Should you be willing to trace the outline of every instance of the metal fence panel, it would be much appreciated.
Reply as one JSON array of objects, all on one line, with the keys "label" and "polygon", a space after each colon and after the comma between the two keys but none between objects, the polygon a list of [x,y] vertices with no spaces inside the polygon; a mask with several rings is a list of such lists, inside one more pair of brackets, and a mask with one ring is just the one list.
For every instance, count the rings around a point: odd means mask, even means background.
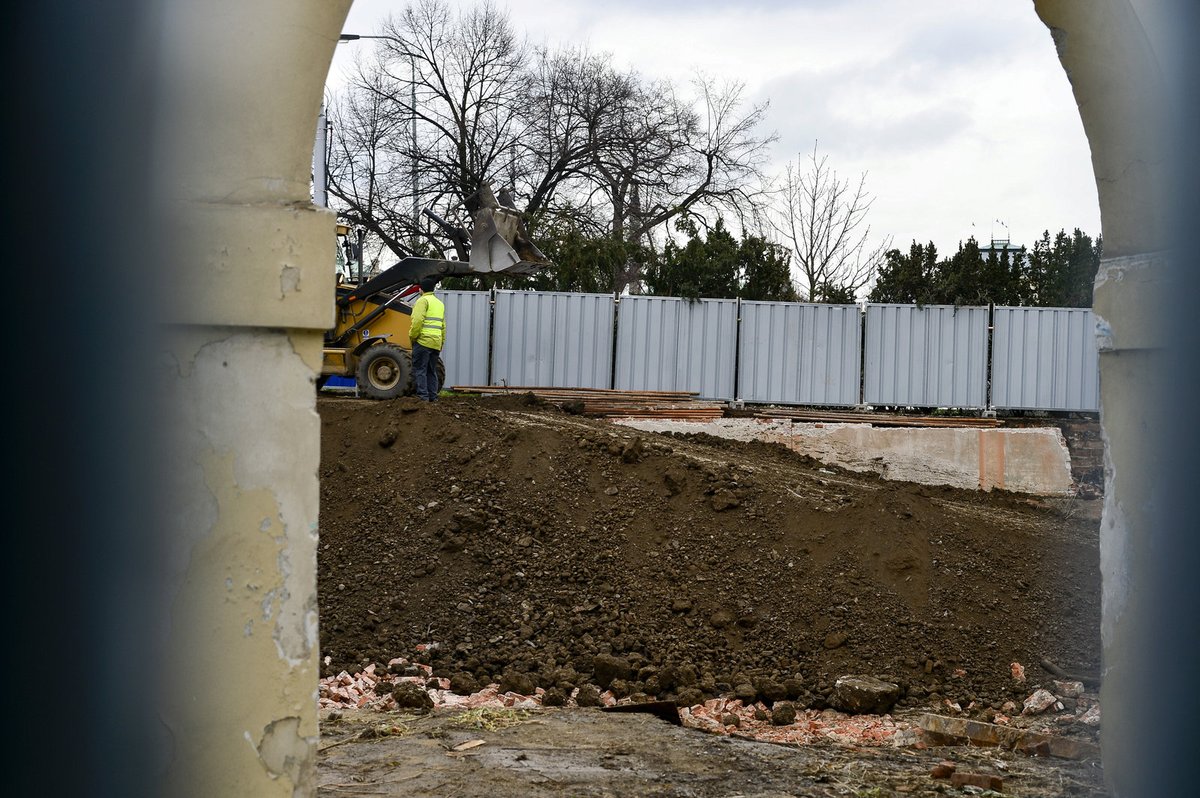
[{"label": "metal fence panel", "polygon": [[993,314],[991,403],[993,408],[1071,411],[1099,411],[1099,356],[1092,310],[1085,308],[996,307]]},{"label": "metal fence panel", "polygon": [[438,292],[446,308],[446,340],[442,355],[446,371],[446,387],[487,385],[488,377],[488,359],[491,331],[491,293],[487,291],[465,291],[450,290]]},{"label": "metal fence panel", "polygon": [[738,395],[742,401],[819,405],[855,405],[859,403],[861,322],[858,306],[747,301],[742,303],[738,369]]},{"label": "metal fence panel", "polygon": [[496,291],[494,309],[491,384],[519,387],[548,387],[611,388],[612,353],[614,336],[615,299],[612,295],[553,292],[504,291]]},{"label": "metal fence panel", "polygon": [[617,309],[617,334],[615,388],[622,390],[692,391],[707,399],[728,400],[733,399],[737,326],[737,301],[732,299],[703,299],[695,302],[669,297],[626,296],[620,299]]},{"label": "metal fence panel", "polygon": [[972,307],[896,305],[867,305],[864,398],[867,404],[922,407],[985,408],[986,401],[988,307]]}]

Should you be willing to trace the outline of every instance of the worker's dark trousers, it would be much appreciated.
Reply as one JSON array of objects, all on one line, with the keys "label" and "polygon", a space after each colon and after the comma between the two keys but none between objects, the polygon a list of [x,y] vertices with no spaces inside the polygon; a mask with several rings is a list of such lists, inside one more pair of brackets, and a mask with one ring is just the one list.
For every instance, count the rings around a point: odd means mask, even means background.
[{"label": "worker's dark trousers", "polygon": [[426,347],[414,342],[412,352],[412,361],[414,372],[414,381],[417,398],[428,401],[436,401],[440,387],[437,374],[437,366],[440,354],[439,350]]}]

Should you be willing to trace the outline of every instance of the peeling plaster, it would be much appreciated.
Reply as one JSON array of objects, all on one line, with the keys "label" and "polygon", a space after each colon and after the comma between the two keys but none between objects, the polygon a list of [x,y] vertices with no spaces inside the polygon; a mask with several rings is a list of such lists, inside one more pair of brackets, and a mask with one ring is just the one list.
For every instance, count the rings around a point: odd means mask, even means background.
[{"label": "peeling plaster", "polygon": [[[279,331],[210,329],[208,341],[196,329],[176,328],[170,428],[179,436],[179,458],[170,472],[180,498],[170,550],[173,594],[165,610],[171,655],[163,718],[171,727],[184,730],[164,777],[181,794],[226,794],[267,779],[260,774],[265,767],[277,785],[268,794],[310,794],[296,779],[312,780],[317,730],[313,686],[317,679],[316,556],[313,533],[318,509],[319,427],[311,369],[300,353],[310,347],[319,355],[320,336]],[[244,729],[265,729],[251,753],[233,743]],[[234,728],[213,739],[217,718],[237,719]]]},{"label": "peeling plaster", "polygon": [[1099,533],[1100,543],[1100,567],[1102,579],[1102,602],[1101,635],[1102,648],[1107,651],[1112,644],[1128,601],[1130,577],[1129,572],[1129,525],[1123,506],[1118,498],[1120,489],[1111,457],[1109,439],[1102,419],[1101,436],[1104,448],[1104,503]]},{"label": "peeling plaster", "polygon": [[292,754],[297,750],[306,751],[311,756],[315,741],[311,738],[299,735],[300,718],[289,716],[272,721],[265,728],[256,749],[259,761],[272,779],[286,778],[299,788],[304,774],[303,761]]},{"label": "peeling plaster", "polygon": [[1095,326],[1095,336],[1097,340],[1098,351],[1103,352],[1110,352],[1115,350],[1114,334],[1112,327],[1109,322],[1093,309],[1093,315]]},{"label": "peeling plaster", "polygon": [[1098,289],[1110,281],[1119,283],[1125,281],[1127,277],[1131,278],[1136,274],[1150,272],[1154,275],[1163,270],[1163,265],[1169,253],[1163,252],[1134,255],[1102,259],[1093,286]]},{"label": "peeling plaster", "polygon": [[301,274],[301,270],[295,267],[286,265],[281,268],[280,281],[281,295],[286,295],[290,293],[296,293],[300,291]]}]

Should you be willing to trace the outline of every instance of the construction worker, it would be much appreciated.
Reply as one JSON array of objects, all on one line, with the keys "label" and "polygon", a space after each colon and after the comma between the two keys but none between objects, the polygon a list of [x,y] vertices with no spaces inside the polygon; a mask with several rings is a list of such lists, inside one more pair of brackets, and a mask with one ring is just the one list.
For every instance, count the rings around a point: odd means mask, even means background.
[{"label": "construction worker", "polygon": [[437,373],[437,367],[445,339],[445,314],[444,305],[434,294],[437,282],[436,278],[426,277],[419,282],[421,294],[414,304],[410,320],[410,337],[412,348],[412,361],[414,372],[414,381],[417,397],[423,401],[435,402],[440,388]]}]

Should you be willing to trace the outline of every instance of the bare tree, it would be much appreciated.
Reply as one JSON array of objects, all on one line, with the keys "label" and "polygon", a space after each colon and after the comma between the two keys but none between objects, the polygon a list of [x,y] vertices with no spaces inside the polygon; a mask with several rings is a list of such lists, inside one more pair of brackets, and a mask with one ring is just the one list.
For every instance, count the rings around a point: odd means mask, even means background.
[{"label": "bare tree", "polygon": [[418,209],[436,207],[453,222],[466,223],[462,210],[472,210],[480,184],[511,167],[522,133],[521,106],[526,49],[517,39],[505,14],[488,2],[454,16],[443,0],[419,0],[383,23],[374,59],[360,59],[354,80],[334,114],[334,151],[331,161],[329,192],[349,206],[348,212],[372,232],[380,235],[399,256],[410,252],[400,241],[442,242],[441,236],[433,234]]},{"label": "bare tree", "polygon": [[[637,209],[632,234],[642,235],[682,214],[694,212],[701,208],[730,213],[741,222],[761,208],[766,198],[763,169],[768,146],[777,138],[774,134],[760,136],[757,132],[765,117],[767,104],[743,107],[744,84],[738,83],[717,84],[707,77],[699,76],[693,82],[697,97],[691,107],[683,106],[672,96],[670,119],[694,118],[692,125],[677,124],[679,139],[673,142],[673,151],[662,161],[657,175],[640,185],[643,207]],[[661,101],[662,95],[652,90],[646,97],[650,105]]]},{"label": "bare tree", "polygon": [[[670,82],[649,82],[633,72],[614,69],[609,56],[575,48],[531,50],[516,38],[506,16],[488,2],[455,16],[446,0],[417,0],[383,25],[373,59],[361,59],[347,95],[330,105],[334,129],[328,192],[344,205],[343,215],[367,228],[399,256],[442,240],[416,210],[434,207],[447,220],[465,227],[475,191],[485,181],[504,189],[529,219],[569,220],[575,229],[638,248],[650,244],[655,233],[684,215],[703,220],[712,211],[737,218],[763,204],[765,151],[772,138],[757,134],[766,106],[744,106],[741,86],[698,79],[694,97],[679,97]],[[632,262],[611,280],[614,291],[641,282],[641,265]]]},{"label": "bare tree", "polygon": [[[740,219],[758,210],[766,196],[762,169],[767,148],[775,136],[761,136],[756,132],[765,115],[766,105],[743,108],[741,84],[718,85],[700,76],[693,84],[697,95],[692,101],[680,98],[668,82],[642,84],[612,119],[614,130],[607,147],[598,147],[594,154],[595,184],[611,209],[610,236],[633,243],[648,243],[652,232],[688,215],[707,226],[706,212],[729,212]],[[630,262],[612,287],[618,291],[642,282],[641,264]]]},{"label": "bare tree", "polygon": [[334,134],[331,140],[332,151],[328,163],[329,192],[341,201],[343,219],[368,231],[388,249],[400,256],[411,254],[416,234],[411,209],[414,195],[412,160],[405,156],[407,127],[378,93],[357,92],[341,96],[328,108]]},{"label": "bare tree", "polygon": [[616,119],[630,106],[638,88],[636,76],[614,70],[607,57],[589,52],[582,48],[570,47],[555,51],[540,47],[535,53],[527,83],[528,99],[522,108],[525,126],[520,148],[522,162],[511,184],[522,184],[527,213],[580,218],[595,231],[596,216],[587,210],[594,208],[595,178],[594,164],[598,154],[611,146],[617,134]]},{"label": "bare tree", "polygon": [[862,174],[857,183],[841,179],[827,163],[828,156],[819,155],[815,143],[813,151],[807,158],[800,156],[786,167],[773,227],[791,249],[801,277],[800,295],[808,301],[851,301],[871,281],[891,244],[890,237],[877,244],[870,244],[870,228],[865,219],[875,199],[865,190],[866,173]]}]

